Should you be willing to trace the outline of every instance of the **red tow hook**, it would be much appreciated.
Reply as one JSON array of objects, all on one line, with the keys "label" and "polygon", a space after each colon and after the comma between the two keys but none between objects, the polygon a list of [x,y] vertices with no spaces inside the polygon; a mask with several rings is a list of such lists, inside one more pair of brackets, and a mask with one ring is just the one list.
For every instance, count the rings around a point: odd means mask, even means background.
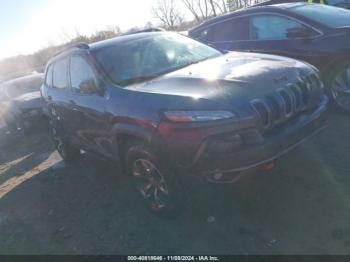
[{"label": "red tow hook", "polygon": [[262,165],[260,169],[263,171],[268,172],[272,171],[274,169],[275,165],[274,161],[269,161],[271,162],[268,162]]}]

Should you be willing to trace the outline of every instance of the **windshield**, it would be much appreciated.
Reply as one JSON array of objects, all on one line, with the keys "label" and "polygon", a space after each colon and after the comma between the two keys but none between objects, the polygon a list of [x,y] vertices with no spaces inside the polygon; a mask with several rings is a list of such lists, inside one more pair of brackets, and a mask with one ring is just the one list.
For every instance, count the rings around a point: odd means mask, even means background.
[{"label": "windshield", "polygon": [[144,80],[164,74],[186,66],[198,62],[221,55],[219,51],[198,42],[177,34],[162,34],[130,41],[129,41],[96,51],[96,58],[113,82],[120,85],[125,85]]},{"label": "windshield", "polygon": [[350,11],[342,8],[332,7],[332,6],[313,4],[315,5],[303,5],[294,7],[289,10],[297,14],[305,17],[320,23],[326,26],[334,28],[348,26],[350,26]]}]

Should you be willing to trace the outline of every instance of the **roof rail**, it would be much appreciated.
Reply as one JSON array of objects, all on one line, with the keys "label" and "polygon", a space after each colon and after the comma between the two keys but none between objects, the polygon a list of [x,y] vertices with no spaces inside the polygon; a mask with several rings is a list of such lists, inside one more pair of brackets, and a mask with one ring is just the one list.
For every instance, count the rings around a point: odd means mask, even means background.
[{"label": "roof rail", "polygon": [[52,57],[53,58],[61,54],[62,53],[75,48],[88,50],[90,48],[88,44],[84,42],[81,42],[73,44],[54,54]]},{"label": "roof rail", "polygon": [[124,35],[131,35],[141,33],[156,32],[163,32],[167,31],[162,28],[156,27],[151,27],[149,28],[148,28],[141,30],[136,31],[127,33]]},{"label": "roof rail", "polygon": [[89,49],[89,45],[87,43],[83,42],[79,42],[79,43],[74,44],[68,47],[67,49],[75,48],[84,49]]}]

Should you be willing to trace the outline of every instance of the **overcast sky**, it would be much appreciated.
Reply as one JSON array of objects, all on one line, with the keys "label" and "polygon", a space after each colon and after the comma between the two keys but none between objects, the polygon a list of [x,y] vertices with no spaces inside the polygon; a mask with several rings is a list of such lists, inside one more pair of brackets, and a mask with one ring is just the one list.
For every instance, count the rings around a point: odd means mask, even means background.
[{"label": "overcast sky", "polygon": [[108,28],[110,26],[118,26],[123,30],[136,26],[142,26],[149,21],[156,24],[158,21],[153,18],[151,10],[156,0],[29,0],[0,0],[0,59],[20,54],[28,54],[50,45],[60,43],[68,40],[69,36],[74,36],[74,32],[79,31],[80,33],[89,35],[94,32]]}]

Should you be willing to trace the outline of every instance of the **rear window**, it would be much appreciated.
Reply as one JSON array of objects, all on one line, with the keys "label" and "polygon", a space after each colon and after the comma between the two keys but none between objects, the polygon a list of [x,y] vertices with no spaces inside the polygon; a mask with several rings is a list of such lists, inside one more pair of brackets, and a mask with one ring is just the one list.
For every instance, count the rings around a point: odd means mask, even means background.
[{"label": "rear window", "polygon": [[237,18],[221,22],[213,25],[207,28],[200,32],[199,38],[202,39],[213,42],[234,41],[243,40],[247,40],[249,37],[248,22],[248,18]]},{"label": "rear window", "polygon": [[350,26],[350,11],[342,8],[339,8],[326,5],[312,4],[314,5],[302,5],[291,8],[289,10],[294,13],[315,21],[329,27],[335,28],[339,27]]}]

